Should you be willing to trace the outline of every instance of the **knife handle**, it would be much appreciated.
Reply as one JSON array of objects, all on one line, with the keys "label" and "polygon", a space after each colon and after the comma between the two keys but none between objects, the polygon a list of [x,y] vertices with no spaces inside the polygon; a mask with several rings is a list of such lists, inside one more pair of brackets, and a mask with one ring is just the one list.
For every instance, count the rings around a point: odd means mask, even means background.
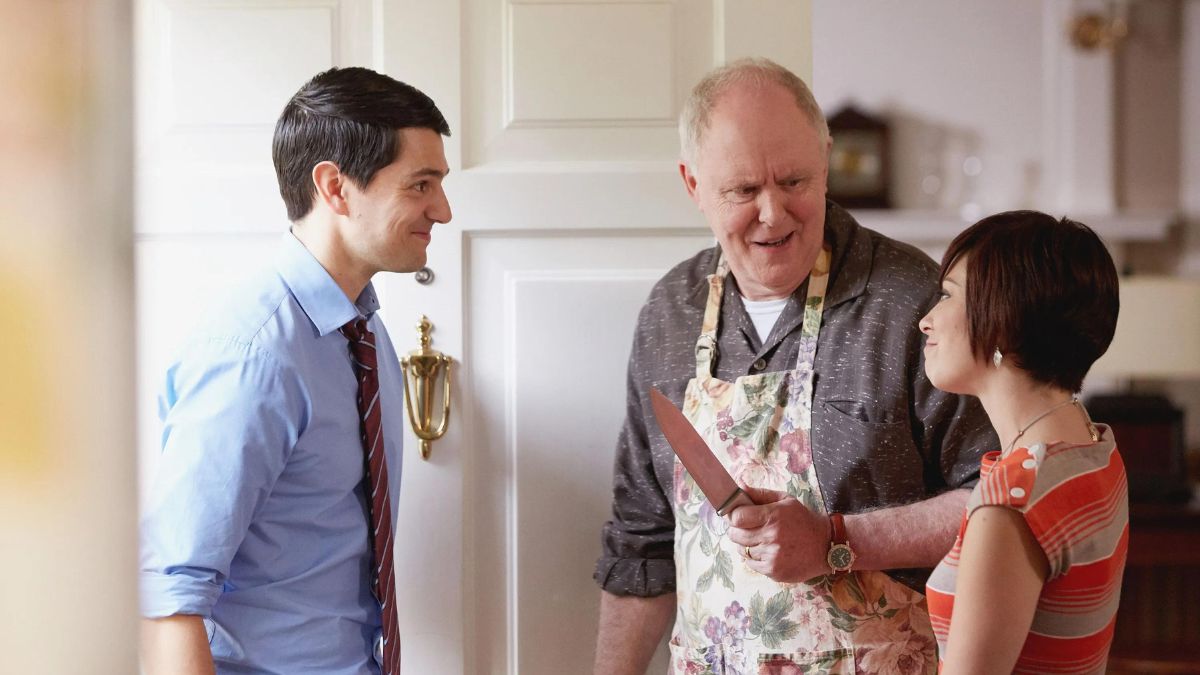
[{"label": "knife handle", "polygon": [[715,510],[719,516],[726,516],[733,510],[739,506],[753,505],[755,504],[747,494],[739,487]]}]

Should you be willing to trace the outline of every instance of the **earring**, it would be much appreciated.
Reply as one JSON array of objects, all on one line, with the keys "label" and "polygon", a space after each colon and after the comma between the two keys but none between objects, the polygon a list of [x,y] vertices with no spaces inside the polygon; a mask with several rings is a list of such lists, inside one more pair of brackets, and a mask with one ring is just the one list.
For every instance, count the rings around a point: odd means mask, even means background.
[{"label": "earring", "polygon": [[992,358],[992,361],[995,367],[999,368],[1001,365],[1003,359],[1003,355],[997,347],[994,351]]}]

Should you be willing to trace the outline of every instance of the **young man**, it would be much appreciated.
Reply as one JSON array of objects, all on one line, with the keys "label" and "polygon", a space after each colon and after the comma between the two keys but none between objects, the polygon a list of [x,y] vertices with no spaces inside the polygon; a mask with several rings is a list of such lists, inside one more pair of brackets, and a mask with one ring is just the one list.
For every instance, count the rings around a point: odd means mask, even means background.
[{"label": "young man", "polygon": [[141,574],[144,666],[147,673],[398,673],[400,656],[392,562],[392,525],[400,475],[403,393],[397,357],[376,311],[379,305],[370,280],[376,272],[412,272],[424,265],[433,223],[447,223],[452,215],[441,184],[448,171],[442,140],[450,128],[432,100],[412,87],[364,68],[335,68],[315,76],[288,102],[276,126],[273,157],[291,228],[283,236],[275,263],[237,293],[200,328],[167,371],[160,402],[162,454],[142,523]]}]

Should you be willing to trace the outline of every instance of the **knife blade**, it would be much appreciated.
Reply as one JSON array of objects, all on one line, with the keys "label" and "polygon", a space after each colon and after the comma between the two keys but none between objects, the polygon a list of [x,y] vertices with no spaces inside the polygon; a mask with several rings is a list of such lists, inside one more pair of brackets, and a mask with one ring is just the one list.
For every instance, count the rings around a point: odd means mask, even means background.
[{"label": "knife blade", "polygon": [[684,414],[663,394],[655,387],[650,391],[652,408],[659,425],[670,445],[709,502],[720,516],[724,516],[738,506],[755,504],[737,484]]}]

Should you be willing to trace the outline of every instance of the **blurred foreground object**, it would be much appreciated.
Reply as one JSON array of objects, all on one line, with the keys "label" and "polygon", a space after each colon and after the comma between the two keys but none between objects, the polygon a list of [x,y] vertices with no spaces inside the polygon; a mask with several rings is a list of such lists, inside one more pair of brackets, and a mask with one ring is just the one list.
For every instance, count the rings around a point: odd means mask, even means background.
[{"label": "blurred foreground object", "polygon": [[0,655],[5,673],[136,673],[135,490],[133,420],[131,212],[131,12],[129,0],[0,0],[0,89],[6,93],[0,111],[0,293],[0,529],[5,555],[0,556]]}]

